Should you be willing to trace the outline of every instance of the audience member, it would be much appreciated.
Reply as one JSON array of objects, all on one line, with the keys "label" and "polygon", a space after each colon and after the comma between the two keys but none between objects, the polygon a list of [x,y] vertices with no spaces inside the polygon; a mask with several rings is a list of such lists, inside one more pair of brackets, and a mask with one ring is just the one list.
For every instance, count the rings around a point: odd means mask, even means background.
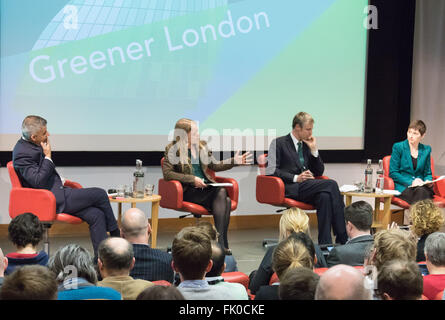
[{"label": "audience member", "polygon": [[365,249],[373,244],[373,237],[370,232],[373,219],[373,209],[370,204],[364,201],[357,201],[346,207],[344,213],[346,224],[346,229],[349,239],[346,244],[332,248],[326,260],[329,267],[339,264],[344,264],[354,266],[363,265],[364,259]]},{"label": "audience member", "polygon": [[120,292],[124,300],[135,300],[139,293],[148,287],[153,285],[153,283],[142,279],[133,279],[129,274],[135,263],[135,260],[132,245],[125,239],[116,237],[112,237],[104,240],[100,243],[98,251],[98,267],[103,280],[98,282],[98,286],[105,287],[110,287]]},{"label": "audience member", "polygon": [[430,274],[423,277],[423,295],[431,300],[435,298],[438,292],[445,290],[445,233],[435,232],[428,236],[425,242],[424,253],[425,253],[426,263],[429,273]]},{"label": "audience member", "polygon": [[[303,232],[293,233],[285,240],[280,242],[274,251],[272,265],[273,269],[276,273],[279,280],[283,277],[287,270],[299,267],[305,267],[311,269],[314,267],[316,258],[314,252],[312,240]],[[279,287],[280,283],[273,283],[275,284],[260,287],[255,296],[255,300],[279,300]],[[312,244],[312,251],[307,248]]]},{"label": "audience member", "polygon": [[405,260],[396,260],[398,259],[389,261],[382,265],[378,273],[377,280],[377,288],[376,293],[379,298],[383,300],[418,300],[422,299],[423,283],[422,275],[416,262]]},{"label": "audience member", "polygon": [[419,239],[417,243],[417,251],[416,262],[425,261],[424,248],[426,238],[431,234],[438,231],[444,225],[444,220],[442,211],[439,207],[435,205],[433,201],[428,199],[429,200],[424,200],[414,203],[410,208],[410,216],[412,224],[412,230],[416,235]]},{"label": "audience member", "polygon": [[[303,210],[293,207],[282,212],[279,225],[279,241],[282,241],[289,237],[291,233],[303,232],[309,235],[309,217]],[[249,283],[249,288],[252,294],[256,294],[257,290],[262,286],[269,284],[270,279],[274,272],[272,268],[272,256],[277,244],[269,246],[257,270],[253,271],[249,276],[250,280]],[[314,245],[317,259],[316,267],[327,267],[327,265],[323,253],[318,245]]]},{"label": "audience member", "polygon": [[297,267],[289,270],[285,273],[280,282],[279,289],[279,298],[282,300],[314,300],[316,288],[320,277],[310,269],[303,267]]},{"label": "audience member", "polygon": [[8,259],[5,257],[4,256],[2,251],[0,247],[0,289],[2,285],[4,280],[4,271],[6,270],[8,263]]},{"label": "audience member", "polygon": [[171,256],[169,253],[156,249],[152,248],[148,245],[151,232],[151,227],[143,212],[137,208],[129,208],[124,214],[121,221],[121,236],[127,240],[132,244],[134,253],[135,263],[133,268],[130,272],[130,276],[136,279],[141,279],[149,281],[165,280],[173,284],[174,273],[171,266]]},{"label": "audience member", "polygon": [[10,223],[8,227],[8,235],[10,240],[16,248],[16,252],[7,254],[8,262],[8,266],[5,273],[7,275],[12,273],[17,266],[30,265],[36,264],[46,266],[48,260],[48,256],[46,252],[37,250],[37,246],[43,238],[43,227],[38,217],[31,213],[24,213],[15,217]]},{"label": "audience member", "polygon": [[172,286],[153,285],[155,286],[148,287],[144,290],[137,296],[136,300],[185,300],[184,296],[181,293],[176,287]]},{"label": "audience member", "polygon": [[332,267],[322,274],[316,289],[315,300],[372,300],[372,295],[371,291],[365,287],[365,277],[360,271],[351,266],[341,264]]},{"label": "audience member", "polygon": [[209,285],[205,278],[205,274],[211,270],[213,263],[211,259],[212,254],[211,241],[210,237],[199,228],[195,227],[186,227],[179,232],[175,237],[172,244],[172,265],[175,271],[179,273],[181,282],[178,287],[179,291],[182,293],[186,300],[230,300],[235,298],[227,287]]},{"label": "audience member", "polygon": [[52,272],[46,267],[38,265],[28,265],[18,268],[4,279],[4,283],[0,292],[0,300],[57,300],[57,284],[54,273]]},{"label": "audience member", "polygon": [[87,250],[76,244],[69,244],[59,249],[49,260],[48,267],[56,276],[58,283],[58,300],[82,300],[91,299],[114,300],[121,300],[122,298],[119,292],[111,288],[96,286],[97,282],[97,275],[92,256]]},{"label": "audience member", "polygon": [[246,289],[243,285],[239,283],[235,283],[225,282],[222,274],[225,269],[225,254],[223,249],[220,244],[216,241],[212,241],[212,258],[211,256],[212,263],[212,267],[210,271],[206,273],[206,281],[211,285],[226,287],[230,290],[233,295],[233,300],[248,300],[249,298]]},{"label": "audience member", "polygon": [[[212,241],[218,241],[219,234],[216,229],[210,222],[206,221],[201,221],[196,225],[209,235]],[[231,272],[238,271],[237,264],[237,263],[234,257],[231,252],[226,250],[225,257],[225,263],[226,265],[225,272]]]}]

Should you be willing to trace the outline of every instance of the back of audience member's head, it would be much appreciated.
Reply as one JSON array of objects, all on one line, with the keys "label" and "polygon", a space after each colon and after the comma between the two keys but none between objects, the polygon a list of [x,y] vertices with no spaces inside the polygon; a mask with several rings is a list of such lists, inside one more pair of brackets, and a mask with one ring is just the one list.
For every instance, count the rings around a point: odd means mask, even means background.
[{"label": "back of audience member's head", "polygon": [[31,213],[24,213],[19,215],[12,219],[8,227],[8,236],[10,240],[15,246],[19,248],[23,248],[30,244],[34,247],[37,246],[42,239],[43,235],[43,227],[38,217]]},{"label": "back of audience member's head", "polygon": [[[135,239],[139,239],[141,237],[147,237],[151,231],[151,227],[148,222],[143,211],[138,208],[131,208],[126,211],[122,217],[121,224],[121,233],[124,238],[130,241]],[[148,242],[148,239],[145,240]]]},{"label": "back of audience member's head", "polygon": [[373,210],[372,206],[368,203],[364,201],[357,201],[346,207],[345,206],[344,213],[345,221],[350,223],[355,226],[358,230],[363,231],[370,231],[373,220]]},{"label": "back of audience member's head", "polygon": [[301,242],[306,248],[308,251],[313,261],[314,266],[317,262],[315,247],[315,246],[312,240],[309,235],[303,232],[296,232],[298,233],[293,232],[290,236]]},{"label": "back of audience member's head", "polygon": [[217,241],[219,234],[213,224],[209,222],[204,220],[205,221],[199,221],[196,226],[196,227],[200,229],[209,236],[212,241],[214,240]]},{"label": "back of audience member's head", "polygon": [[172,262],[175,269],[180,273],[184,280],[192,280],[203,279],[211,260],[212,252],[210,237],[199,228],[195,227],[186,227],[179,232],[175,237],[172,244]]},{"label": "back of audience member's head", "polygon": [[374,250],[372,260],[372,264],[379,270],[382,265],[386,262],[396,259],[411,261],[416,261],[417,245],[416,240],[410,232],[396,228],[392,229],[382,230],[376,233],[374,237],[374,244],[373,248]]},{"label": "back of audience member's head", "polygon": [[330,268],[321,275],[315,294],[315,300],[372,300],[372,295],[371,291],[365,287],[365,277],[360,271],[351,266],[340,264]]},{"label": "back of audience member's head", "polygon": [[15,269],[13,273],[12,273],[5,278],[0,291],[0,298],[3,300],[57,300],[57,284],[54,273],[46,267],[38,265],[28,265]]},{"label": "back of audience member's head", "polygon": [[385,263],[378,272],[377,281],[377,288],[376,293],[382,300],[417,300],[421,299],[423,288],[423,278],[417,263],[413,261],[401,260],[393,260]]},{"label": "back of audience member's head", "polygon": [[4,272],[6,269],[8,265],[8,260],[4,255],[2,250],[0,247],[0,277],[4,277]]},{"label": "back of audience member's head", "polygon": [[212,241],[211,243],[212,249],[212,254],[211,259],[213,263],[211,269],[208,273],[207,271],[206,277],[215,277],[219,276],[224,272],[225,266],[225,254],[223,249],[222,248],[220,243],[216,241]]},{"label": "back of audience member's head", "polygon": [[98,265],[100,270],[107,270],[107,272],[112,274],[129,272],[132,268],[135,260],[134,255],[133,246],[126,239],[117,237],[111,237],[102,241],[99,246],[98,251]]},{"label": "back of audience member's head", "polygon": [[313,270],[314,263],[314,259],[309,252],[305,244],[299,237],[295,236],[299,234],[297,234],[293,234],[278,244],[274,251],[272,259],[272,267],[275,272],[280,280],[287,270],[294,268],[301,267],[305,267]]},{"label": "back of audience member's head", "polygon": [[181,292],[174,286],[169,286],[155,285],[149,287],[144,290],[137,296],[136,300],[185,300],[185,299]]},{"label": "back of audience member's head", "polygon": [[415,202],[410,208],[410,217],[412,224],[412,229],[417,236],[421,237],[421,236],[430,234],[439,230],[444,223],[444,219],[442,211],[432,200],[429,199]]},{"label": "back of audience member's head", "polygon": [[279,296],[281,300],[314,300],[316,288],[320,277],[310,269],[303,267],[298,267],[286,271],[280,282],[279,289]]},{"label": "back of audience member's head", "polygon": [[309,233],[309,218],[307,214],[302,210],[296,207],[292,207],[283,211],[280,219],[279,226],[279,240],[281,241],[285,239],[293,232],[297,233],[300,232]]},{"label": "back of audience member's head", "polygon": [[425,242],[424,251],[426,259],[435,267],[445,267],[445,233],[439,232],[434,232],[428,236]]},{"label": "back of audience member's head", "polygon": [[76,277],[82,278],[93,284],[97,284],[97,275],[92,256],[86,249],[76,244],[68,244],[57,250],[55,254],[49,259],[48,268],[56,275],[56,279],[60,284],[65,280],[67,276],[73,277],[72,271],[75,270]]}]

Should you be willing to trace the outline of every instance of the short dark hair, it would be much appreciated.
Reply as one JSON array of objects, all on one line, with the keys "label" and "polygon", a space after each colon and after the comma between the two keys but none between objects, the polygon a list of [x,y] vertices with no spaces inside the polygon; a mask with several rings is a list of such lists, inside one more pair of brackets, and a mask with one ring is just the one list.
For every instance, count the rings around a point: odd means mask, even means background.
[{"label": "short dark hair", "polygon": [[4,278],[4,282],[0,291],[0,298],[3,300],[53,300],[57,299],[57,284],[54,273],[46,267],[38,265],[28,265],[15,269],[13,273]]},{"label": "short dark hair", "polygon": [[208,277],[213,277],[220,276],[222,272],[225,260],[225,253],[220,243],[216,241],[212,241],[212,254],[211,259],[213,262],[212,269],[205,275]]},{"label": "short dark hair", "polygon": [[110,240],[114,237],[110,237],[102,241],[99,246],[98,251],[98,258],[102,261],[103,265],[106,269],[113,270],[130,270],[132,262],[134,257],[133,245],[123,238],[118,238],[124,240],[127,244],[126,250],[119,251],[115,250],[115,248],[109,244]]},{"label": "short dark hair", "polygon": [[137,296],[136,300],[186,300],[182,294],[176,287],[172,286],[155,285],[149,287],[144,290]]},{"label": "short dark hair", "polygon": [[345,220],[351,222],[358,230],[363,231],[367,231],[371,228],[373,220],[373,211],[372,206],[368,203],[364,201],[357,201],[348,206],[344,210],[344,214]]},{"label": "short dark hair", "polygon": [[314,120],[311,115],[305,112],[300,112],[294,116],[292,123],[292,128],[295,128],[296,125],[299,125],[302,129],[306,122],[310,122],[313,123],[314,121]]},{"label": "short dark hair", "polygon": [[408,129],[413,129],[418,130],[421,135],[425,134],[426,130],[426,124],[421,120],[414,120],[412,121],[411,121],[408,127]]},{"label": "short dark hair", "polygon": [[195,227],[185,227],[174,238],[172,245],[172,258],[175,266],[179,271],[185,280],[192,280],[201,279],[204,275],[207,267],[212,255],[211,240],[209,236],[199,228]]},{"label": "short dark hair", "polygon": [[38,217],[31,213],[27,212],[19,215],[12,219],[8,227],[8,236],[11,242],[15,245],[19,247],[24,247],[29,244],[31,244],[34,246],[38,245],[42,239],[43,235],[43,227]]},{"label": "short dark hair", "polygon": [[388,294],[392,298],[396,300],[415,300],[420,298],[423,292],[423,278],[417,263],[413,261],[399,260],[392,260],[385,263],[378,272],[377,281],[378,288],[375,293],[382,298],[384,293]]},{"label": "short dark hair", "polygon": [[304,267],[298,267],[296,268],[288,269],[280,281],[279,292],[279,296],[281,300],[314,300],[316,290],[320,277],[320,276],[309,269]]}]

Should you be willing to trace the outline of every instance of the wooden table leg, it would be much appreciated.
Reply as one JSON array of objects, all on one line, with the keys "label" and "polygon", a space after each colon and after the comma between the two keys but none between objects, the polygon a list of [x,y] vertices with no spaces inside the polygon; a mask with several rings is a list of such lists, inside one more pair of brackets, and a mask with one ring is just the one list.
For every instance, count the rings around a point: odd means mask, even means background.
[{"label": "wooden table leg", "polygon": [[[382,222],[382,220],[380,208],[380,200],[379,198],[375,198],[374,211],[374,215],[373,220],[375,224],[381,224]],[[376,229],[381,229],[379,228],[378,228]]]},{"label": "wooden table leg", "polygon": [[155,201],[153,202],[152,202],[151,221],[152,230],[151,234],[152,238],[151,245],[152,248],[156,248],[157,242],[158,219],[159,203],[159,201]]},{"label": "wooden table leg", "polygon": [[348,206],[352,203],[352,196],[348,195],[345,195],[345,205]]},{"label": "wooden table leg", "polygon": [[122,204],[120,201],[118,204],[118,218],[117,220],[119,228],[121,227],[122,210]]},{"label": "wooden table leg", "polygon": [[390,207],[391,203],[391,199],[390,197],[386,197],[384,201],[384,207],[382,221],[384,228],[386,228],[391,222],[391,212]]}]

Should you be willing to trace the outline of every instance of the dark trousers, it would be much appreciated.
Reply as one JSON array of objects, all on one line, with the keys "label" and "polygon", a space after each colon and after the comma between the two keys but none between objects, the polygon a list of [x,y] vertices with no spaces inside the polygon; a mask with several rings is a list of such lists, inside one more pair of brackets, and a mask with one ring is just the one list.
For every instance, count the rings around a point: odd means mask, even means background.
[{"label": "dark trousers", "polygon": [[331,225],[336,239],[336,243],[344,244],[347,240],[347,236],[344,215],[344,206],[343,197],[340,193],[338,185],[334,180],[316,179],[311,179],[300,183],[286,184],[286,197],[314,205],[317,211],[318,229],[318,244],[324,244],[333,243],[331,236]]},{"label": "dark trousers", "polygon": [[87,188],[77,189],[65,188],[65,207],[64,212],[80,218],[88,223],[89,227],[91,240],[94,249],[94,253],[97,257],[97,250],[101,241],[108,237],[107,231],[112,231],[118,228],[117,222],[110,204],[107,193],[102,188]]}]

